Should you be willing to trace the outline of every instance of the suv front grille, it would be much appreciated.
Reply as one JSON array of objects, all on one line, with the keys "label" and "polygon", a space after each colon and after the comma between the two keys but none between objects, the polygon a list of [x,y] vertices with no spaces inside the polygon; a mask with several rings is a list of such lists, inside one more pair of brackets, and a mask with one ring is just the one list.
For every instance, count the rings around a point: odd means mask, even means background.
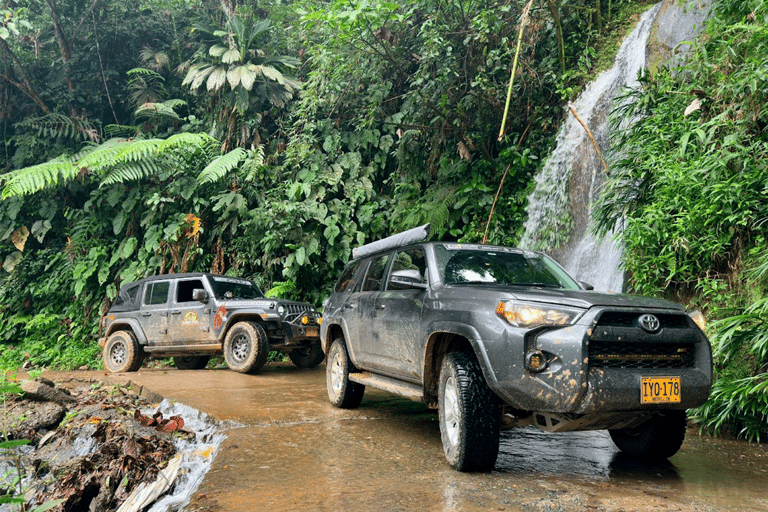
[{"label": "suv front grille", "polygon": [[[635,326],[638,319],[643,313],[631,313],[616,311],[609,311],[602,314],[599,318],[597,324],[598,327],[631,327]],[[687,328],[691,326],[688,322],[687,315],[681,314],[654,314],[659,320],[661,329],[670,328]]]},{"label": "suv front grille", "polygon": [[293,315],[300,314],[310,309],[306,305],[298,304],[285,304],[286,315]]},{"label": "suv front grille", "polygon": [[653,343],[645,342],[639,343],[604,341],[594,341],[589,344],[588,354],[590,366],[594,368],[673,369],[695,367],[695,347],[693,343]]}]

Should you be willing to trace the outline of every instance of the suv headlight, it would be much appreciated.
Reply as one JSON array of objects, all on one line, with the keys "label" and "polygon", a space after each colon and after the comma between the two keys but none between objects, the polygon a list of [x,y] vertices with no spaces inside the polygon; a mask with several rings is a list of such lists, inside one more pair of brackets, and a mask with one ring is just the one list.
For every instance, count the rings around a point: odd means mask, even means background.
[{"label": "suv headlight", "polygon": [[703,331],[704,331],[706,323],[704,315],[700,311],[696,310],[687,313],[691,318],[699,327]]},{"label": "suv headlight", "polygon": [[514,300],[502,301],[497,304],[496,313],[509,322],[513,326],[525,328],[531,328],[543,326],[561,326],[572,325],[583,314],[583,310],[561,306],[526,303]]}]

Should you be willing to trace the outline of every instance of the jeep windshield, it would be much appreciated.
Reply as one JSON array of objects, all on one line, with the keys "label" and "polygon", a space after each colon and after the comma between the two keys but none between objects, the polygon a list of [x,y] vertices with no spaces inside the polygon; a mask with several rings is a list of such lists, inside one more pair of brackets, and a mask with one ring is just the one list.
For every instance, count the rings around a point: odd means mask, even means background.
[{"label": "jeep windshield", "polygon": [[220,299],[238,299],[247,300],[264,298],[263,294],[253,282],[243,279],[220,277],[212,277],[211,282],[215,296]]},{"label": "jeep windshield", "polygon": [[435,248],[440,274],[445,285],[465,285],[520,286],[579,290],[581,288],[555,261],[540,253],[500,247],[459,244],[437,244]]}]

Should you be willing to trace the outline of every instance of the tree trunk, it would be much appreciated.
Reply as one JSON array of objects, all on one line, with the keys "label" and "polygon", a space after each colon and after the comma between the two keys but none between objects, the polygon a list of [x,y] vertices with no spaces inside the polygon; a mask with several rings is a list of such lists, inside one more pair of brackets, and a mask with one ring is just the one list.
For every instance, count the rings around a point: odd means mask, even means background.
[{"label": "tree trunk", "polygon": [[559,49],[559,58],[561,71],[561,75],[565,73],[565,62],[564,39],[561,20],[555,0],[547,0],[548,5],[553,17],[555,25]]},{"label": "tree trunk", "polygon": [[6,73],[1,76],[3,78],[27,96],[46,114],[50,113],[51,111],[39,96],[32,84],[22,64],[10,48],[5,39],[0,38],[0,48],[6,58],[10,58],[18,69],[18,73],[21,78],[21,82],[13,79],[10,75],[10,69],[6,68]]}]

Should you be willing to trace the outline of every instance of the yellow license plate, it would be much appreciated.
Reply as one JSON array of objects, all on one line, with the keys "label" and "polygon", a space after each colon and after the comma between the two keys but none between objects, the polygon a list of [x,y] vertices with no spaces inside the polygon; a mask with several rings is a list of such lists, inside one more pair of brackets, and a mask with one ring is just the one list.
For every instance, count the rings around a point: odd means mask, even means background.
[{"label": "yellow license plate", "polygon": [[305,335],[309,337],[315,337],[319,336],[319,330],[316,328],[307,328],[305,331]]},{"label": "yellow license plate", "polygon": [[641,404],[681,403],[681,382],[680,377],[641,377]]}]

